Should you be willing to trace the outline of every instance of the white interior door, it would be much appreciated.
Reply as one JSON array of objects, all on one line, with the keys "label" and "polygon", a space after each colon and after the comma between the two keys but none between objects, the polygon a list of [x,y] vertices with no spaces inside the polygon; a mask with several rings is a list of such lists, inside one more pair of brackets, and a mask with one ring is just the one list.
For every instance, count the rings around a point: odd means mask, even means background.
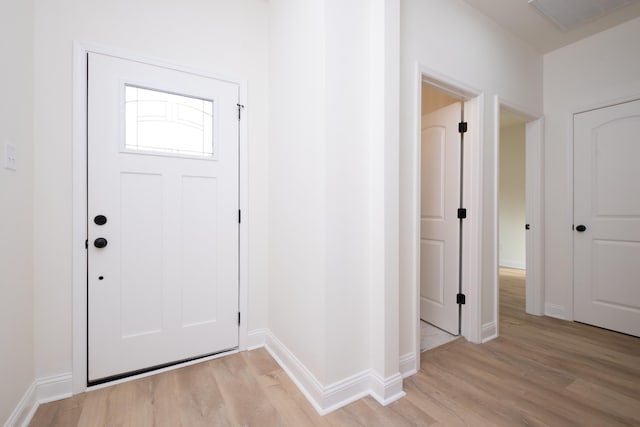
[{"label": "white interior door", "polygon": [[457,211],[460,206],[460,135],[458,127],[462,114],[462,103],[455,103],[424,116],[422,120],[421,153],[421,210],[420,243],[420,315],[422,319],[454,335],[458,335],[458,307],[456,299],[459,288],[459,221]]},{"label": "white interior door", "polygon": [[574,318],[578,321],[634,335],[640,337],[640,100],[574,115]]},{"label": "white interior door", "polygon": [[238,85],[202,76],[90,52],[88,59],[88,381],[94,382],[231,349],[238,346]]}]

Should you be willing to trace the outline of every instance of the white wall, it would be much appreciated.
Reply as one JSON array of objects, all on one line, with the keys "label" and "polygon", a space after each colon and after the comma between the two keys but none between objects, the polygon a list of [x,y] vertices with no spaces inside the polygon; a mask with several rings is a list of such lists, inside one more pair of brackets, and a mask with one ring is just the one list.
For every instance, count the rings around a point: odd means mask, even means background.
[{"label": "white wall", "polygon": [[326,216],[327,256],[326,262],[327,370],[326,380],[329,384],[369,368],[369,292],[370,265],[369,248],[369,184],[370,118],[369,114],[370,96],[369,57],[370,41],[370,16],[366,12],[370,7],[370,0],[330,0],[326,3],[325,16],[326,102],[324,106],[326,121]]},{"label": "white wall", "polygon": [[368,67],[369,31],[368,0],[345,3],[337,0],[315,1],[271,1],[270,42],[270,68],[269,237],[269,329],[324,386],[366,369],[369,365],[368,235],[369,111],[369,90]]},{"label": "white wall", "polygon": [[84,242],[72,242],[72,44],[74,40],[117,48],[218,74],[246,80],[248,96],[247,109],[249,153],[249,330],[266,327],[267,258],[266,254],[268,177],[267,123],[268,5],[264,0],[212,1],[135,1],[59,0],[51,1],[35,0],[35,7],[35,240],[35,340],[36,376],[70,372],[72,360],[72,244],[78,245]]},{"label": "white wall", "polygon": [[495,232],[494,222],[496,201],[494,194],[497,183],[495,176],[495,145],[493,96],[498,95],[510,104],[537,116],[542,109],[542,58],[538,53],[461,0],[403,0],[401,4],[401,94],[400,123],[401,127],[400,154],[400,294],[401,330],[400,355],[415,352],[416,322],[417,316],[414,305],[413,284],[415,273],[415,225],[413,214],[416,210],[413,196],[416,190],[413,184],[416,128],[417,129],[415,105],[416,87],[416,61],[442,75],[481,91],[485,95],[481,137],[483,164],[482,225],[482,275],[481,279],[482,299],[482,324],[494,322],[494,292],[497,281],[497,243],[493,237]]},{"label": "white wall", "polygon": [[269,67],[269,229],[269,329],[321,382],[325,379],[326,320],[325,285],[326,279],[326,182],[325,53],[324,2],[292,0],[270,1]]},{"label": "white wall", "polygon": [[[0,424],[4,424],[34,379],[33,342],[33,235],[32,230],[33,202],[33,5],[29,1],[3,2],[0,8],[0,63],[2,67],[0,114],[0,222],[0,377],[2,381],[0,388]],[[4,147],[7,142],[17,146],[17,171],[4,170]]]},{"label": "white wall", "polygon": [[572,263],[573,233],[571,229],[573,221],[573,178],[572,174],[573,152],[572,130],[574,113],[634,98],[640,98],[640,56],[637,51],[640,38],[640,17],[626,23],[545,55],[544,60],[545,161],[546,231],[545,237],[546,263],[545,290],[547,313],[559,317],[573,319],[573,267]]},{"label": "white wall", "polygon": [[526,265],[526,239],[524,226],[526,222],[525,185],[526,160],[525,151],[525,123],[505,127],[500,129],[500,169],[499,218],[499,262],[500,266],[525,269]]}]

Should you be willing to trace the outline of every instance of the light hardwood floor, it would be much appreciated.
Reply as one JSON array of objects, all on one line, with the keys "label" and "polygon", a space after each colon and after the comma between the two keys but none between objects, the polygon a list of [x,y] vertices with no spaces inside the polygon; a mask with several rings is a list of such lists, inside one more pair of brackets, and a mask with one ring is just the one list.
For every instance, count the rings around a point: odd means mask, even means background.
[{"label": "light hardwood floor", "polygon": [[238,354],[83,394],[40,406],[32,421],[31,426],[308,426],[424,426],[435,425],[450,426],[517,425],[590,426],[640,425],[640,339],[576,323],[524,314],[524,284],[522,275],[513,270],[502,270],[501,274],[500,303],[500,337],[484,345],[475,345],[460,339],[422,354],[420,372],[404,381],[406,397],[384,408],[371,398],[363,399],[321,418],[265,350],[257,350]]}]

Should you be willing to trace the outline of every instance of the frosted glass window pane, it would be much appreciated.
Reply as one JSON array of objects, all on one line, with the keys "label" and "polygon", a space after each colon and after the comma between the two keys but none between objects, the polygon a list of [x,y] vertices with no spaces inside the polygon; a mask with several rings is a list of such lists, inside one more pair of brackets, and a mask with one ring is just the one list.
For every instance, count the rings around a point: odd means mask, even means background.
[{"label": "frosted glass window pane", "polygon": [[138,150],[188,155],[207,156],[213,156],[213,101],[195,98],[127,85],[125,89],[125,148],[131,150]]}]

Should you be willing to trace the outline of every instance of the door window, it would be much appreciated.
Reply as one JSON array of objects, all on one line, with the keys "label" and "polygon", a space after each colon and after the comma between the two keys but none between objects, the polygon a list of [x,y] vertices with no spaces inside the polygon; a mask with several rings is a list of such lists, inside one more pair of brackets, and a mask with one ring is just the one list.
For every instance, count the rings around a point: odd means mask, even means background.
[{"label": "door window", "polygon": [[125,149],[147,151],[170,154],[212,157],[214,148],[213,137],[213,101],[128,85],[125,85]]}]

